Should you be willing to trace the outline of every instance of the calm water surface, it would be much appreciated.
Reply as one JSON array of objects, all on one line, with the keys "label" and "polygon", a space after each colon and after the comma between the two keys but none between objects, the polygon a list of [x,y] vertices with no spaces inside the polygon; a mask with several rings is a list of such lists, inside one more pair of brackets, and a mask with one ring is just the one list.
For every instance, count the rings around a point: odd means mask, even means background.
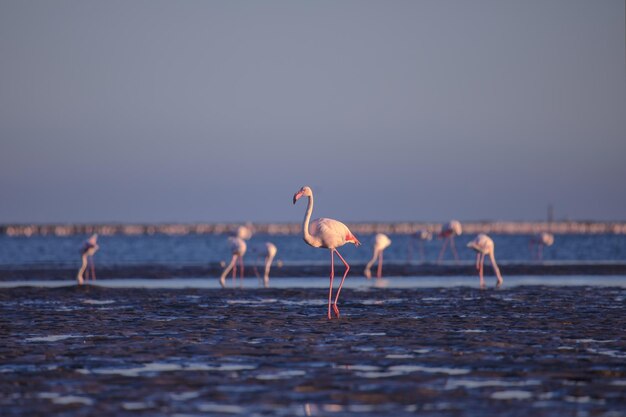
[{"label": "calm water surface", "polygon": [[[231,258],[225,235],[190,235],[180,236],[158,235],[136,236],[99,236],[100,249],[95,257],[99,265],[129,265],[138,264],[193,265],[219,262]],[[75,266],[79,257],[79,249],[87,236],[57,237],[53,236],[17,237],[0,236],[0,266],[30,266],[40,264],[52,264],[64,266]],[[626,235],[555,235],[555,245],[544,249],[544,261],[574,262],[587,261],[626,261]],[[247,258],[249,262],[259,258],[255,254],[255,249],[260,248],[266,240],[275,243],[278,248],[277,258],[288,264],[328,262],[328,251],[312,248],[305,244],[299,236],[272,236],[259,234],[252,237],[248,244]],[[500,261],[524,262],[532,260],[528,244],[530,235],[491,235],[496,245],[496,258]],[[391,235],[392,244],[385,252],[385,260],[392,262],[405,262],[408,258],[410,238],[406,235]],[[370,259],[374,235],[360,235],[363,245],[358,248],[348,244],[340,252],[352,262],[363,263]],[[462,260],[472,261],[475,253],[464,246],[475,236],[463,235],[456,239],[459,255]],[[442,241],[436,240],[423,243],[426,261],[436,261]],[[414,250],[413,261],[420,261],[417,245]],[[445,259],[453,259],[448,250]]]}]

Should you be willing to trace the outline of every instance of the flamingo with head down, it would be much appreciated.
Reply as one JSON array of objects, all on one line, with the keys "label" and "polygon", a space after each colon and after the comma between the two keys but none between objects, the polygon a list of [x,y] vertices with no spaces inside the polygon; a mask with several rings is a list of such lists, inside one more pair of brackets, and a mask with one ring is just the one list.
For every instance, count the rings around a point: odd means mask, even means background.
[{"label": "flamingo with head down", "polygon": [[483,289],[485,285],[484,283],[483,272],[484,260],[486,255],[490,256],[491,263],[497,278],[497,284],[498,288],[502,284],[503,280],[496,262],[494,253],[495,247],[493,240],[485,234],[479,234],[476,238],[466,245],[477,252],[476,263],[476,267],[479,273],[480,285]]},{"label": "flamingo with head down", "polygon": [[452,220],[443,226],[439,236],[443,238],[444,242],[441,250],[439,255],[438,262],[441,262],[447,245],[449,242],[451,250],[456,261],[458,262],[459,258],[456,250],[454,241],[454,237],[462,234],[462,227],[460,222],[456,220]]},{"label": "flamingo with head down", "polygon": [[421,229],[409,236],[408,256],[408,260],[409,264],[412,261],[414,248],[414,241],[417,240],[418,244],[421,261],[425,260],[424,242],[432,240],[432,234],[429,230]]},{"label": "flamingo with head down", "polygon": [[[253,252],[257,252],[259,257],[264,257],[264,267],[263,286],[268,289],[269,285],[269,274],[273,260],[277,253],[277,247],[273,243],[269,242],[265,242],[263,246],[260,249],[256,248],[251,249]],[[256,265],[255,264],[254,269],[255,273],[260,280],[260,278]]]},{"label": "flamingo with head down", "polygon": [[[552,246],[554,243],[554,235],[550,233],[546,232],[542,232],[532,237],[529,242],[529,249],[533,257],[540,261],[542,260],[543,256],[543,248]],[[536,254],[534,249],[534,245],[536,245]]]},{"label": "flamingo with head down", "polygon": [[[328,311],[327,318],[331,320],[331,305],[336,317],[340,317],[340,313],[337,305],[339,296],[350,266],[340,254],[337,249],[347,243],[352,243],[359,247],[360,242],[352,233],[346,225],[339,221],[327,218],[319,218],[310,222],[314,202],[313,193],[310,187],[304,186],[293,196],[293,205],[302,197],[308,197],[308,203],[303,222],[302,229],[304,241],[312,247],[330,249],[331,260],[330,285],[328,300]],[[335,297],[334,302],[332,300],[334,271],[334,254],[336,253],[343,263],[346,268]]]},{"label": "flamingo with head down", "polygon": [[233,275],[233,284],[235,284],[236,277],[237,273],[237,261],[239,261],[240,268],[241,284],[243,284],[244,267],[243,262],[243,257],[245,254],[247,249],[247,245],[244,239],[234,236],[236,237],[229,237],[228,241],[232,255],[231,261],[226,267],[220,277],[220,284],[224,289],[225,285],[225,278],[232,269]]},{"label": "flamingo with head down", "polygon": [[373,256],[371,260],[367,264],[365,268],[364,273],[367,279],[371,279],[371,268],[374,263],[378,260],[377,278],[382,278],[383,251],[390,246],[391,242],[388,236],[382,233],[378,233],[375,237]]},{"label": "flamingo with head down", "polygon": [[[78,272],[77,277],[77,281],[79,285],[83,284],[85,279],[89,279],[91,272],[91,279],[95,281],[96,280],[95,269],[95,265],[93,260],[93,256],[99,248],[97,242],[98,234],[93,234],[90,238],[85,241],[80,251],[81,255],[82,264]],[[89,270],[86,268],[89,266]]]}]

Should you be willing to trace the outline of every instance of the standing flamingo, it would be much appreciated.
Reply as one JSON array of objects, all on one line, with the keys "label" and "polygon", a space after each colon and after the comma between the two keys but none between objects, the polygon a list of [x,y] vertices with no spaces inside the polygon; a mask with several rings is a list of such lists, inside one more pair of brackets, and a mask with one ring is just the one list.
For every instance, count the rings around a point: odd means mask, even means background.
[{"label": "standing flamingo", "polygon": [[378,260],[377,278],[380,279],[382,276],[383,252],[386,248],[390,246],[391,241],[387,235],[381,233],[377,233],[375,237],[373,256],[371,260],[366,265],[364,273],[367,279],[371,279],[371,268],[374,263]]},{"label": "standing flamingo", "polygon": [[412,260],[414,248],[414,241],[417,240],[420,254],[421,261],[425,261],[424,242],[432,240],[432,234],[429,230],[421,229],[409,236],[408,259],[410,263]]},{"label": "standing flamingo", "polygon": [[[321,218],[313,220],[309,230],[309,223],[314,204],[313,193],[310,187],[306,186],[300,189],[293,197],[293,205],[299,199],[304,196],[308,197],[308,205],[305,214],[302,228],[304,241],[312,247],[321,248],[326,248],[330,250],[331,258],[330,284],[328,302],[328,312],[327,317],[331,320],[331,304],[337,318],[340,314],[337,304],[340,293],[346,277],[350,268],[349,265],[336,249],[347,243],[352,243],[359,247],[360,242],[351,232],[346,225],[336,220],[327,218]],[[332,303],[332,296],[334,273],[334,252],[338,255],[346,268],[335,298],[334,303]]]},{"label": "standing flamingo", "polygon": [[[85,241],[80,251],[81,255],[82,263],[77,275],[77,281],[80,286],[84,283],[84,279],[88,280],[91,272],[91,279],[95,281],[96,280],[95,269],[95,265],[93,260],[93,256],[99,248],[97,244],[98,234],[93,234],[90,238]],[[86,272],[85,278],[82,275]],[[89,265],[90,269],[86,270]]]},{"label": "standing flamingo", "polygon": [[448,243],[450,244],[450,247],[456,261],[458,262],[459,258],[455,246],[454,241],[454,237],[462,234],[462,227],[460,222],[456,220],[451,220],[450,222],[442,226],[442,229],[439,235],[442,238],[444,238],[444,242],[441,250],[439,255],[438,262],[442,261],[445,250]]},{"label": "standing flamingo", "polygon": [[477,237],[466,245],[477,252],[476,263],[476,267],[479,273],[480,283],[481,288],[484,288],[483,268],[485,255],[489,255],[491,262],[493,268],[497,278],[497,287],[502,284],[503,280],[496,262],[494,252],[495,246],[493,240],[485,234],[480,234],[476,236]]},{"label": "standing flamingo", "polygon": [[[531,256],[538,260],[542,260],[543,254],[543,248],[552,246],[554,242],[554,234],[543,232],[536,235],[532,236],[529,242],[529,249],[531,253]],[[537,247],[536,254],[535,256],[534,245],[538,246]]]},{"label": "standing flamingo", "polygon": [[[267,288],[269,287],[269,274],[272,262],[277,252],[277,247],[273,243],[269,242],[265,242],[262,248],[259,252],[259,257],[264,257],[264,275],[263,279],[264,287]],[[256,275],[260,278],[257,269],[255,265],[254,270]],[[253,251],[257,251],[254,248]]]},{"label": "standing flamingo", "polygon": [[241,238],[237,237],[229,237],[228,242],[230,246],[232,257],[231,262],[227,265],[222,274],[220,278],[220,284],[224,289],[225,285],[225,279],[228,274],[232,268],[233,274],[233,286],[235,283],[237,272],[237,261],[239,261],[240,267],[241,283],[243,286],[243,277],[244,273],[243,258],[244,254],[246,253],[247,247],[245,240]]}]

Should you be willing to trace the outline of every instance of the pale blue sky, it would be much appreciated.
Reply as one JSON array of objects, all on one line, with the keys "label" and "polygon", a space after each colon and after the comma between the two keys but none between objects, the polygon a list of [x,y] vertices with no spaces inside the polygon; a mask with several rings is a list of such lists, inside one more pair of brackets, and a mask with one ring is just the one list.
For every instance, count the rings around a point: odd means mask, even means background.
[{"label": "pale blue sky", "polygon": [[626,74],[624,1],[555,0],[541,1],[222,1],[0,1],[0,222],[300,221],[305,205],[293,207],[290,198],[301,185],[311,185],[317,196],[315,214],[350,221],[544,219],[547,203],[553,203],[557,218],[626,220]]}]

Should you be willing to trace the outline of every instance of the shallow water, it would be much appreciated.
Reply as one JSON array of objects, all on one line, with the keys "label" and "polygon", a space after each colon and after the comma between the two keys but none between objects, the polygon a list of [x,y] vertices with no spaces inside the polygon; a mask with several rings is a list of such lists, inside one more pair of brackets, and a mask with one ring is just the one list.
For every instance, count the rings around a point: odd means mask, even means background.
[{"label": "shallow water", "polygon": [[0,407],[5,415],[156,415],[335,416],[389,415],[464,416],[621,416],[626,408],[626,289],[622,286],[515,286],[481,290],[473,286],[434,288],[347,288],[340,298],[341,319],[325,319],[327,290],[321,288],[219,289],[113,288],[75,285],[57,288],[23,287],[0,290],[0,315],[3,319],[3,342],[0,346]]},{"label": "shallow water", "polygon": [[[96,263],[103,266],[145,264],[154,265],[197,265],[215,263],[231,259],[226,235],[186,235],[182,236],[154,235],[126,236],[99,236],[100,249],[96,256]],[[2,235],[0,239],[0,266],[31,266],[40,264],[47,265],[76,266],[80,263],[79,250],[86,236],[71,236],[65,237],[51,236],[13,237]],[[544,249],[543,261],[626,261],[626,235],[587,234],[583,235],[556,235],[554,246]],[[261,262],[254,252],[266,241],[273,241],[278,248],[277,258],[289,265],[328,263],[328,251],[311,248],[304,243],[300,236],[282,236],[254,235],[249,242],[248,262]],[[528,262],[532,260],[528,245],[529,235],[491,235],[496,245],[496,257],[500,262]],[[340,251],[350,263],[366,263],[372,255],[373,235],[358,236],[363,244],[358,248],[351,245],[344,246]],[[395,264],[407,262],[409,250],[409,235],[390,235],[393,244],[385,251],[385,260]],[[474,261],[475,253],[464,246],[475,236],[471,235],[462,235],[456,238],[456,244],[461,260]],[[424,243],[425,261],[434,262],[437,258],[443,241],[435,239]],[[414,247],[413,261],[420,261],[418,246]],[[449,249],[445,255],[444,260],[453,260]]]},{"label": "shallow water", "polygon": [[[349,276],[344,283],[344,288],[351,288],[361,290],[367,290],[371,288],[448,288],[463,286],[479,288],[479,282],[477,276],[392,277],[368,280],[358,276]],[[514,276],[506,277],[503,288],[511,288],[520,286],[537,285],[562,287],[567,286],[581,286],[626,287],[626,276],[621,275],[609,276],[595,276],[577,275],[575,276]],[[178,289],[190,288],[207,289],[217,289],[221,288],[217,278],[200,278],[144,279],[139,278],[127,279],[103,279],[95,281],[89,281],[88,285],[111,288],[133,288]],[[296,288],[328,288],[329,282],[328,277],[275,277],[270,279],[270,287],[279,289]],[[40,287],[64,287],[77,285],[75,280],[15,280],[13,281],[0,281],[0,288],[9,288],[25,286]],[[234,284],[230,277],[226,282],[228,288],[261,289],[261,284],[257,278],[244,278],[243,282],[238,278]],[[495,287],[495,278],[491,276],[485,276],[487,287]],[[110,300],[84,300],[88,304],[109,304]],[[334,283],[334,288],[339,286],[338,279]],[[230,300],[231,304],[238,301]]]}]

